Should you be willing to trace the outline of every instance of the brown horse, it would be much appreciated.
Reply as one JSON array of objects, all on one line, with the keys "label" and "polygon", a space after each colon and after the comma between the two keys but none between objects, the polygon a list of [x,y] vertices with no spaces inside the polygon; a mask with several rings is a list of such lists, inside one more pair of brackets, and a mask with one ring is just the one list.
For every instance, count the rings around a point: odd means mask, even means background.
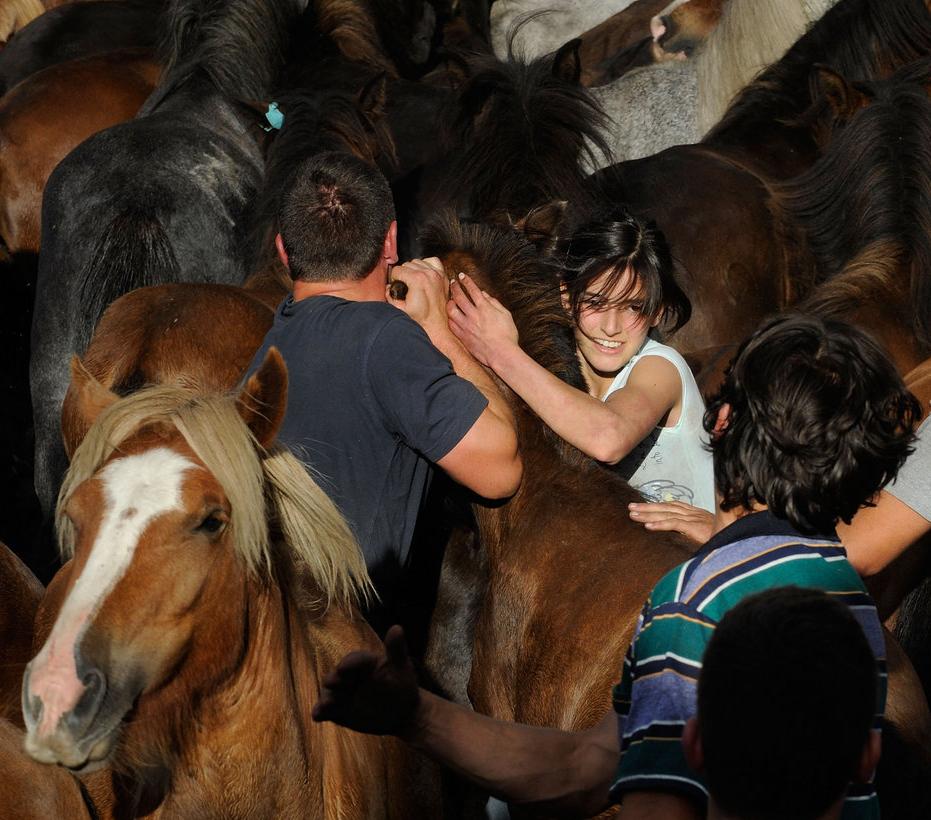
[{"label": "brown horse", "polygon": [[32,654],[33,622],[45,589],[30,571],[5,544],[0,543],[0,619],[0,720],[10,721],[22,728],[20,694],[23,671]]},{"label": "brown horse", "polygon": [[372,646],[376,639],[354,606],[370,587],[361,553],[340,513],[289,452],[271,448],[286,407],[287,373],[275,350],[236,398],[165,387],[149,388],[120,400],[73,363],[87,434],[77,449],[62,490],[57,519],[62,548],[72,560],[55,579],[39,621],[54,624],[44,646],[28,667],[23,685],[27,751],[38,760],[87,771],[111,764],[115,775],[88,778],[87,785],[100,816],[222,816],[249,818],[402,818],[436,816],[429,779],[419,780],[419,762],[396,741],[369,737],[311,722],[310,711],[323,674],[348,650]]},{"label": "brown horse", "polygon": [[704,362],[705,353],[738,342],[756,327],[763,316],[792,302],[795,261],[778,235],[770,209],[769,185],[808,170],[819,155],[820,120],[808,118],[814,101],[808,79],[816,62],[830,64],[849,77],[882,77],[931,51],[931,15],[922,0],[891,0],[878,4],[862,0],[841,0],[774,65],[737,97],[722,120],[699,145],[675,147],[645,159],[622,163],[595,173],[589,182],[603,200],[625,202],[633,211],[656,220],[666,234],[679,265],[681,281],[693,304],[693,319],[675,337],[676,346]]},{"label": "brown horse", "polygon": [[[623,480],[555,437],[523,403],[512,395],[512,406],[517,417],[524,476],[520,491],[502,507],[474,507],[480,541],[487,562],[488,586],[476,627],[469,695],[476,710],[498,718],[578,730],[596,724],[609,708],[611,684],[617,681],[637,616],[653,584],[669,569],[690,556],[690,547],[675,536],[649,534],[631,522],[625,506],[637,496]],[[538,250],[515,232],[487,225],[468,225],[448,220],[432,227],[423,238],[428,252],[441,256],[448,271],[466,271],[513,312],[523,346],[536,360],[566,380],[584,389],[571,326],[553,280],[541,271]]]},{"label": "brown horse", "polygon": [[92,134],[133,117],[154,87],[160,72],[152,52],[140,48],[56,64],[29,77],[0,99],[0,241],[8,254],[38,253],[40,236],[40,206],[45,184],[54,167],[74,148]]}]

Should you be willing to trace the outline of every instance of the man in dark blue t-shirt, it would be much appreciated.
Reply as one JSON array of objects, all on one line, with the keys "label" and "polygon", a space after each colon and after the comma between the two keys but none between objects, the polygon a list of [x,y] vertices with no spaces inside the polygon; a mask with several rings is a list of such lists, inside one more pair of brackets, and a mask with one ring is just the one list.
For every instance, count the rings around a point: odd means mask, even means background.
[{"label": "man in dark blue t-shirt", "polygon": [[439,259],[416,260],[394,268],[392,278],[408,284],[406,300],[394,301],[387,293],[389,274],[397,261],[396,226],[390,189],[381,173],[349,154],[330,152],[310,158],[297,169],[280,207],[277,250],[294,281],[293,292],[277,309],[274,322],[248,371],[256,369],[272,345],[281,351],[289,371],[288,407],[279,438],[301,459],[346,517],[361,546],[378,593],[388,600],[406,559],[432,462],[440,466],[454,479],[485,498],[503,498],[515,492],[522,473],[512,413],[490,377],[449,331],[446,315],[448,283]]}]

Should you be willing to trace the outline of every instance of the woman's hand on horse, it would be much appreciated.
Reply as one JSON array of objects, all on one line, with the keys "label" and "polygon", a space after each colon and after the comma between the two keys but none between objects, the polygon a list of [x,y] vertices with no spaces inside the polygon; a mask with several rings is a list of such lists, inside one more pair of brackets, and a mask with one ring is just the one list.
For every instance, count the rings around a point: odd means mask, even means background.
[{"label": "woman's hand on horse", "polygon": [[450,300],[447,305],[449,327],[470,352],[484,365],[494,369],[493,355],[499,354],[509,346],[514,347],[518,345],[518,332],[510,313],[498,300],[479,288],[467,274],[460,273],[457,280],[453,281],[450,288]]},{"label": "woman's hand on horse", "polygon": [[660,531],[676,531],[699,543],[705,543],[712,536],[714,518],[711,512],[682,502],[645,502],[628,504],[630,517],[635,521],[644,525],[646,529]]},{"label": "woman's hand on horse", "polygon": [[401,626],[392,626],[385,636],[383,652],[356,651],[346,655],[335,668],[324,678],[319,699],[312,709],[312,718],[316,721],[330,721],[359,732],[377,735],[403,735],[412,727],[420,701],[420,696],[416,672],[408,654]]},{"label": "woman's hand on horse", "polygon": [[446,314],[449,286],[444,267],[441,261],[435,257],[425,259],[415,259],[394,267],[391,274],[392,281],[403,281],[408,288],[406,296],[403,300],[395,300],[387,293],[387,301],[402,310],[421,325],[433,340],[435,333],[448,333]]}]

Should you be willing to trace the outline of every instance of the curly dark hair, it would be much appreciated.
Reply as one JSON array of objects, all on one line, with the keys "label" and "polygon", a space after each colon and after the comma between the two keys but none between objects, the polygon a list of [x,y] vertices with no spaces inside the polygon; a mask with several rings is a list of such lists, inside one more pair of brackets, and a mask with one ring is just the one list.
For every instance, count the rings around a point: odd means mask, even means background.
[{"label": "curly dark hair", "polygon": [[[765,504],[778,517],[786,519],[804,533],[831,533],[839,520],[847,521],[893,478],[912,449],[915,425],[920,418],[920,404],[905,386],[879,345],[867,334],[843,322],[791,312],[768,320],[741,346],[727,372],[721,390],[708,405],[703,425],[711,436],[715,481],[724,509]],[[720,408],[730,406],[724,430],[714,431]]]}]

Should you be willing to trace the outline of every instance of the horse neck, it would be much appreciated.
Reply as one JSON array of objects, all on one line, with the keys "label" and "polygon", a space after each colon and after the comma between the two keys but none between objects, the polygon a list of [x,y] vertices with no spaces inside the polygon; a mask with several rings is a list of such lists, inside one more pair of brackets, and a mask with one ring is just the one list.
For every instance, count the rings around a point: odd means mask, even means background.
[{"label": "horse neck", "polygon": [[[224,662],[234,658],[222,675],[214,677],[209,657],[188,658],[203,676],[199,681],[175,686],[184,696],[170,715],[162,715],[157,749],[168,755],[153,765],[152,757],[119,789],[135,794],[136,804],[159,806],[166,816],[199,816],[217,806],[239,807],[230,817],[254,818],[303,817],[326,820],[349,816],[369,816],[384,798],[383,739],[358,735],[330,724],[315,724],[309,713],[319,694],[321,678],[351,649],[371,648],[374,637],[360,616],[335,603],[325,610],[301,604],[301,597],[317,592],[315,586],[286,566],[274,583],[245,578],[244,605],[234,646],[216,647]],[[140,718],[151,726],[158,716],[140,712]]]}]

